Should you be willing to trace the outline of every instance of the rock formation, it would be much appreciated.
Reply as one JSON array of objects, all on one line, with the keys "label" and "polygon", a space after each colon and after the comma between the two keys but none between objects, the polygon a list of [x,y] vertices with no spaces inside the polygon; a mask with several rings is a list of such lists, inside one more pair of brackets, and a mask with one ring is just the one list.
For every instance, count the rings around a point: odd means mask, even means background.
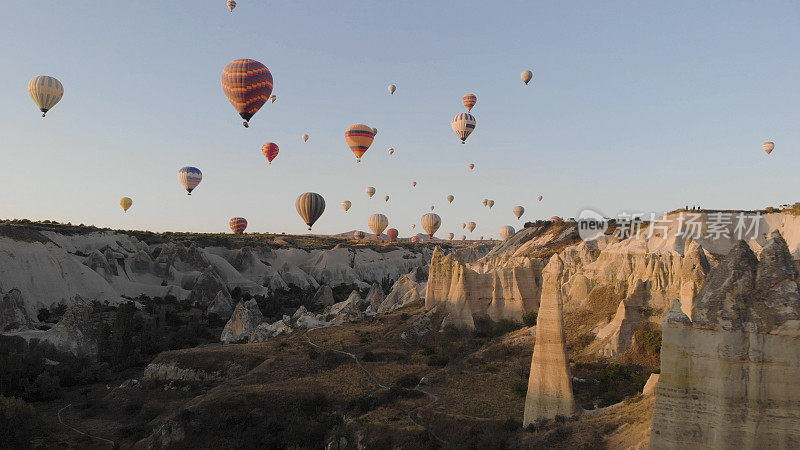
[{"label": "rock formation", "polygon": [[33,326],[33,321],[28,315],[21,292],[17,289],[13,289],[5,294],[0,293],[0,331],[10,331],[15,330],[28,329]]},{"label": "rock formation", "polygon": [[748,245],[741,241],[733,245],[729,253],[709,274],[708,279],[695,300],[691,318],[683,312],[680,303],[676,300],[664,320],[661,359],[661,375],[657,385],[651,437],[651,448],[796,448],[800,443],[800,351],[800,290],[797,269],[784,239],[776,232],[760,250],[760,262]]},{"label": "rock formation", "polygon": [[560,292],[553,288],[556,284],[553,279],[559,276],[562,268],[560,260],[555,254],[542,272],[545,288],[542,293],[536,329],[536,334],[524,413],[524,426],[540,419],[552,419],[558,416],[571,416],[580,410],[573,399],[572,384],[566,350],[562,303]]},{"label": "rock formation", "polygon": [[331,306],[335,303],[331,287],[326,284],[325,285],[321,285],[309,303],[309,308],[316,310],[326,307]]},{"label": "rock formation", "polygon": [[222,332],[220,339],[223,343],[227,344],[240,342],[248,340],[257,327],[265,320],[255,300],[250,300],[246,302],[239,302],[236,307],[230,319],[225,326]]}]

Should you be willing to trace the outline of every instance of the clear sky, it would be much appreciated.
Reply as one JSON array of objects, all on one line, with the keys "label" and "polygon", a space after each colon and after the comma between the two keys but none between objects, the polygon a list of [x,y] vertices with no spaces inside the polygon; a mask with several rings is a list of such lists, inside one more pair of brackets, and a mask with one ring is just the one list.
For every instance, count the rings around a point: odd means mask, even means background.
[{"label": "clear sky", "polygon": [[[294,207],[296,195],[310,190],[324,195],[328,208],[313,230],[324,234],[363,229],[371,212],[384,212],[403,237],[433,203],[445,222],[437,235],[462,234],[460,224],[471,219],[479,223],[474,235],[496,236],[500,225],[522,226],[510,212],[517,203],[527,208],[523,220],[574,215],[588,205],[612,216],[621,210],[662,211],[693,203],[710,208],[755,208],[800,200],[800,86],[800,7],[796,1],[555,2],[543,1],[496,2],[464,0],[458,2],[242,0],[231,14],[222,0],[172,1],[102,1],[24,0],[0,4],[0,218],[52,219],[128,230],[223,232],[231,216],[247,217],[248,231],[306,233]],[[273,73],[277,103],[264,105],[247,130],[221,91],[221,68],[237,57],[262,61]],[[43,120],[25,89],[30,78],[43,74],[57,77],[66,86],[64,99]],[[345,128],[363,122],[380,130],[374,143],[359,165],[343,140]],[[462,146],[449,126],[453,115],[464,111],[461,96],[475,92],[477,129]],[[191,198],[179,186],[175,172],[186,164],[201,168],[205,177]],[[277,142],[281,152],[270,168],[259,150],[266,141]],[[125,216],[117,203],[121,196],[132,196],[135,205]],[[533,69],[534,80],[526,87],[518,76],[523,69]],[[771,157],[760,149],[766,139],[777,143]],[[480,204],[484,197],[497,201],[491,212]],[[339,206],[347,198],[354,204],[347,214]],[[363,192],[368,185],[378,189],[372,200]],[[398,86],[393,97],[385,89],[391,82]],[[457,198],[450,206],[444,197],[451,192]]]}]

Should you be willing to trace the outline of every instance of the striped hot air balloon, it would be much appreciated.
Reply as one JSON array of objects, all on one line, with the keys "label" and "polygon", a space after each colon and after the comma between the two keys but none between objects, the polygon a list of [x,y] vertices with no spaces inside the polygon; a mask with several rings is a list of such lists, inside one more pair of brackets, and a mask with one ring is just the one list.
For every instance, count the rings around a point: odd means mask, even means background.
[{"label": "striped hot air balloon", "polygon": [[47,112],[55,106],[62,98],[64,93],[64,89],[62,83],[54,77],[48,76],[38,76],[30,80],[28,87],[29,94],[33,100],[37,105],[42,113],[42,117],[45,117]]},{"label": "striped hot air balloon", "polygon": [[473,108],[477,101],[477,98],[475,94],[467,94],[463,96],[462,101],[463,104],[469,112]]},{"label": "striped hot air balloon", "polygon": [[520,206],[516,206],[513,208],[513,212],[515,216],[519,219],[523,215],[525,210],[524,207]]},{"label": "striped hot air balloon", "polygon": [[394,228],[391,228],[385,231],[390,241],[396,241],[398,236],[398,230]]},{"label": "striped hot air balloon", "polygon": [[395,150],[393,148],[389,148],[388,151],[388,152],[391,156],[393,154]]},{"label": "striped hot air balloon", "polygon": [[428,213],[423,215],[421,219],[421,224],[424,229],[428,233],[429,237],[432,237],[441,225],[441,218],[436,214],[432,213]]},{"label": "striped hot air balloon", "polygon": [[466,227],[470,233],[472,233],[476,227],[476,223],[474,222],[468,222],[466,226]]},{"label": "striped hot air balloon", "polygon": [[357,239],[364,239],[365,237],[365,233],[362,231],[355,231],[354,234],[354,238]]},{"label": "striped hot air balloon", "polygon": [[458,137],[462,140],[462,144],[465,144],[466,139],[473,131],[475,129],[476,123],[475,117],[468,113],[460,113],[454,117],[451,123],[451,127]]},{"label": "striped hot air balloon", "polygon": [[248,224],[247,219],[240,217],[235,217],[230,219],[229,224],[230,229],[236,234],[243,234]]},{"label": "striped hot air balloon", "polygon": [[447,234],[448,239],[452,241],[453,240],[455,236],[453,232]]},{"label": "striped hot air balloon", "polygon": [[311,230],[313,225],[323,213],[325,208],[325,202],[323,197],[316,193],[309,192],[301,194],[296,200],[296,210],[303,220],[308,225],[308,229]]},{"label": "striped hot air balloon", "polygon": [[268,160],[270,164],[277,156],[279,152],[279,148],[277,144],[270,142],[266,142],[262,147],[262,152]]},{"label": "striped hot air balloon", "polygon": [[352,204],[350,203],[352,202],[345,200],[347,201],[343,201],[341,204],[345,212],[347,212],[350,208]]},{"label": "striped hot air balloon", "polygon": [[523,82],[527,85],[530,81],[532,78],[533,74],[530,70],[526,70],[522,72],[520,76]]},{"label": "striped hot air balloon", "polygon": [[231,12],[234,10],[237,4],[235,0],[228,0],[226,4],[227,4],[227,6]]},{"label": "striped hot air balloon", "polygon": [[202,172],[197,168],[188,166],[180,169],[178,173],[178,177],[179,181],[190,195],[194,189],[198,186],[202,179]]},{"label": "striped hot air balloon", "polygon": [[237,59],[228,64],[223,70],[221,80],[223,91],[230,102],[244,120],[243,125],[249,128],[249,121],[270,98],[273,88],[273,78],[269,69],[260,62],[250,59]]},{"label": "striped hot air balloon", "polygon": [[769,155],[773,151],[775,146],[774,142],[768,141],[769,142],[764,142],[762,146],[763,150]]},{"label": "striped hot air balloon", "polygon": [[500,228],[499,233],[502,239],[505,240],[509,238],[515,234],[515,231],[513,227],[507,225]]},{"label": "striped hot air balloon", "polygon": [[381,214],[374,214],[369,217],[368,221],[368,225],[377,238],[387,228],[388,224],[388,219],[385,215]]},{"label": "striped hot air balloon", "polygon": [[124,212],[128,212],[126,211],[131,207],[133,203],[131,198],[127,197],[124,197],[120,199],[120,206],[123,208]]},{"label": "striped hot air balloon", "polygon": [[363,155],[368,149],[372,143],[378,130],[362,124],[356,124],[347,128],[345,135],[346,142],[356,157],[358,162],[360,162]]}]

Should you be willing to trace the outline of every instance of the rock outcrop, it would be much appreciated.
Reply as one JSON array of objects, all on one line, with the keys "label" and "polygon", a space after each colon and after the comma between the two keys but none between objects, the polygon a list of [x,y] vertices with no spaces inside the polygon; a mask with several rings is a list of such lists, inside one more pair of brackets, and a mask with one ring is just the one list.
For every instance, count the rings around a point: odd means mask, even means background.
[{"label": "rock outcrop", "polygon": [[708,279],[695,300],[690,319],[677,300],[664,319],[660,378],[657,385],[651,437],[651,449],[680,448],[797,448],[800,443],[800,348],[800,291],[797,269],[786,243],[779,234],[773,234],[760,251],[760,262],[750,247],[743,241],[734,244],[726,257],[710,272]]},{"label": "rock outcrop", "polygon": [[32,328],[34,322],[29,316],[26,310],[22,294],[18,289],[14,289],[4,294],[0,293],[0,331],[14,331]]},{"label": "rock outcrop", "polygon": [[329,285],[325,284],[326,285],[321,285],[309,303],[309,308],[316,310],[330,306],[332,306],[335,302],[332,290]]},{"label": "rock outcrop", "polygon": [[264,322],[264,318],[255,300],[250,300],[246,302],[239,302],[236,307],[230,319],[226,324],[223,330],[220,338],[221,342],[227,344],[241,342],[246,342],[259,325]]},{"label": "rock outcrop", "polygon": [[96,329],[97,323],[91,319],[92,307],[84,300],[79,297],[73,300],[73,305],[66,310],[61,319],[53,328],[45,332],[41,337],[52,344],[60,351],[81,355],[97,355]]},{"label": "rock outcrop", "polygon": [[562,302],[560,292],[552,287],[556,285],[553,279],[561,274],[561,262],[555,254],[541,273],[546,287],[542,294],[536,329],[536,335],[524,412],[524,426],[541,419],[552,419],[558,416],[570,417],[580,410],[574,400],[572,390],[572,380],[567,359]]}]

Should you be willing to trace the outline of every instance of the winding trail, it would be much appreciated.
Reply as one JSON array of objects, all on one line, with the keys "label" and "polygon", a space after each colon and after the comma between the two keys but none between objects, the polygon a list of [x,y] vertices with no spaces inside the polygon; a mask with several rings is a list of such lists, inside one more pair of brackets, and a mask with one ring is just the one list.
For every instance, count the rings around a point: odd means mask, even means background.
[{"label": "winding trail", "polygon": [[[313,328],[306,331],[304,335],[306,339],[306,343],[316,348],[334,352],[346,355],[353,359],[359,367],[368,377],[372,383],[376,385],[380,389],[390,389],[391,387],[383,384],[365,367],[355,354],[341,350],[327,347],[314,343],[311,339],[309,333],[316,328]],[[441,438],[429,427],[420,423],[412,417],[411,412],[404,409],[400,408],[406,415],[411,422],[418,426],[423,428],[434,438],[442,444],[447,445],[450,444]],[[438,397],[435,395],[420,388],[418,382],[417,386],[409,390],[419,392],[433,399],[425,408],[429,408],[438,402]]]},{"label": "winding trail", "polygon": [[57,416],[58,421],[60,424],[74,432],[92,439],[101,441],[109,444],[113,449],[115,445],[113,441],[100,437],[89,434],[71,426],[65,423],[62,418],[62,412],[66,409],[72,406],[72,403],[69,403],[58,411]]}]

